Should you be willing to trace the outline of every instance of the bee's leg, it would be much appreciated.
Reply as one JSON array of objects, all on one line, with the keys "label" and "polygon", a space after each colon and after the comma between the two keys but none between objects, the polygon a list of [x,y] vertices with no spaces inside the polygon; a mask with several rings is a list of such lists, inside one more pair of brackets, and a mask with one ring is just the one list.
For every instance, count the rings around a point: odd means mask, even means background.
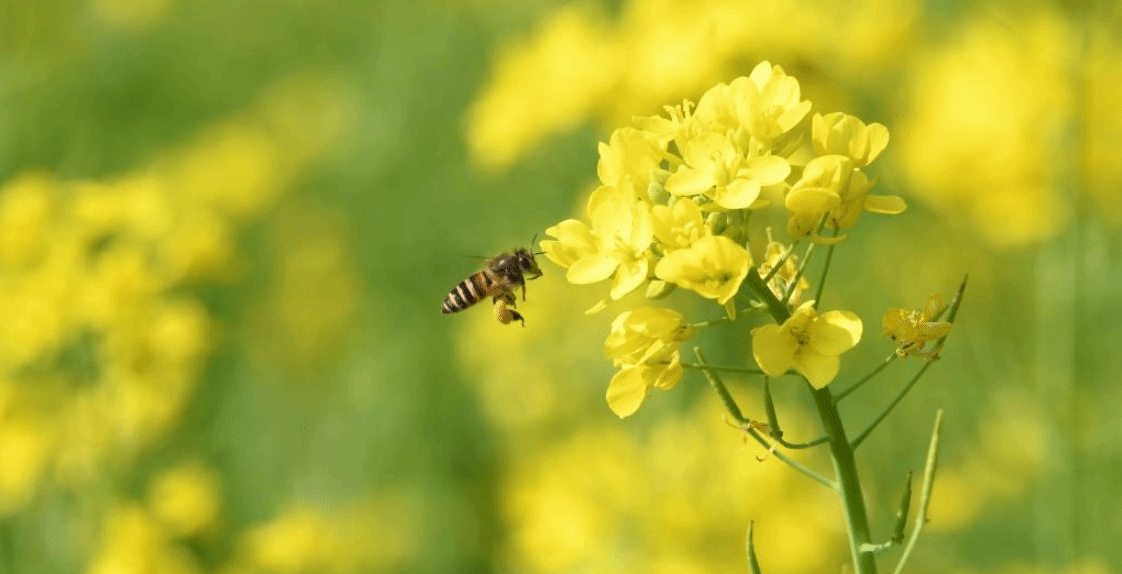
[{"label": "bee's leg", "polygon": [[496,318],[501,324],[508,324],[515,320],[521,321],[523,328],[525,325],[525,321],[522,315],[514,310],[516,303],[516,297],[511,293],[504,293],[494,297],[494,310]]}]

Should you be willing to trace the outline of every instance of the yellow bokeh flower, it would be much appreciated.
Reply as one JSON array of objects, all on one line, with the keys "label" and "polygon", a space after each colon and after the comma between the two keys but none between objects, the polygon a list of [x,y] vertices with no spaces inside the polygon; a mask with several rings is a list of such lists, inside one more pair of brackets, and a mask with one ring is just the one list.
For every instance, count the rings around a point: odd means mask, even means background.
[{"label": "yellow bokeh flower", "polygon": [[[908,81],[910,99],[900,127],[899,155],[909,194],[944,213],[947,219],[971,228],[978,237],[997,247],[1023,247],[1055,236],[1073,220],[1075,202],[1066,195],[1071,188],[1066,183],[1080,161],[1068,154],[1086,144],[1071,126],[1086,126],[1085,130],[1097,130],[1108,116],[1087,115],[1088,121],[1080,120],[1078,95],[1099,82],[1101,77],[1079,67],[1087,56],[1082,47],[1090,43],[1059,5],[1042,4],[1008,14],[1002,21],[978,13],[959,25],[955,34],[915,58]],[[1111,110],[1118,110],[1116,83],[1106,80]],[[1117,137],[1110,137],[1110,163],[1118,166]],[[1117,198],[1117,186],[1109,190]]]},{"label": "yellow bokeh flower", "polygon": [[726,237],[720,236],[709,236],[697,240],[687,249],[680,249],[669,253],[659,261],[655,268],[655,276],[684,288],[690,289],[707,298],[713,299],[723,305],[735,295],[746,276],[751,263],[751,256],[746,249]]},{"label": "yellow bokeh flower", "polygon": [[780,376],[792,369],[801,374],[816,388],[823,388],[835,378],[840,366],[840,354],[854,347],[860,340],[863,328],[860,318],[850,311],[830,311],[819,315],[813,306],[813,301],[808,301],[802,305],[781,325],[770,324],[752,330],[753,355],[757,363],[766,374],[773,377]]},{"label": "yellow bokeh flower", "polygon": [[631,415],[638,409],[651,388],[670,389],[679,381],[683,373],[678,345],[692,336],[693,328],[684,322],[684,317],[678,312],[669,309],[641,307],[621,314],[613,322],[611,331],[605,343],[604,352],[620,370],[612,379],[607,390],[606,399],[613,412],[622,418]]},{"label": "yellow bokeh flower", "polygon": [[85,570],[86,574],[108,574],[154,572],[164,572],[170,574],[195,574],[203,571],[194,554],[186,548],[171,541],[168,532],[147,512],[138,504],[126,503],[109,513],[101,533],[101,541],[94,557]]},{"label": "yellow bokeh flower", "polygon": [[897,354],[901,357],[912,355],[930,357],[932,352],[924,349],[926,344],[947,335],[953,326],[950,322],[934,320],[942,308],[941,298],[937,295],[932,295],[921,309],[913,310],[897,308],[889,309],[883,317],[883,335],[892,339],[897,345]]},{"label": "yellow bokeh flower", "polygon": [[172,468],[158,475],[149,486],[148,495],[148,503],[153,515],[161,521],[171,533],[177,536],[188,536],[200,534],[213,527],[218,521],[221,505],[218,478],[214,471],[197,462],[190,462]]},{"label": "yellow bokeh flower", "polygon": [[590,197],[588,214],[592,222],[591,228],[581,221],[569,219],[545,230],[554,240],[543,240],[540,245],[547,257],[556,264],[569,268],[565,278],[573,284],[590,284],[616,277],[610,293],[612,299],[619,299],[639,287],[648,277],[650,262],[649,249],[653,239],[653,231],[649,206],[643,202],[633,200],[616,188],[602,186]]}]

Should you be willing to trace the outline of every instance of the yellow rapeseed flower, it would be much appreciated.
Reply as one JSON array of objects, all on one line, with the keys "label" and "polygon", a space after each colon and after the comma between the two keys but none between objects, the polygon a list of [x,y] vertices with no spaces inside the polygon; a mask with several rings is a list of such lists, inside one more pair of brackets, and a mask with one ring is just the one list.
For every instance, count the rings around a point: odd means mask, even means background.
[{"label": "yellow rapeseed flower", "polygon": [[904,357],[910,354],[918,356],[931,357],[933,352],[923,349],[927,343],[944,337],[951,331],[952,323],[934,320],[942,308],[941,298],[937,295],[932,295],[921,309],[912,310],[899,308],[889,309],[883,317],[883,335],[892,339],[897,345],[897,355]]},{"label": "yellow rapeseed flower", "polygon": [[604,352],[620,370],[612,379],[607,390],[606,399],[613,412],[622,418],[634,414],[652,388],[667,390],[677,384],[683,373],[678,345],[692,336],[693,329],[684,322],[684,317],[678,312],[669,309],[641,307],[634,310],[622,313],[613,321],[612,330],[605,343]]},{"label": "yellow rapeseed flower", "polygon": [[598,177],[604,186],[621,186],[626,184],[628,178],[637,186],[644,187],[649,180],[651,171],[658,167],[663,158],[665,145],[656,134],[628,127],[615,130],[607,143],[600,142],[599,147],[600,159],[597,168]]},{"label": "yellow rapeseed flower", "polygon": [[694,117],[720,134],[729,130],[742,131],[759,141],[769,146],[797,127],[811,108],[811,101],[801,99],[801,89],[796,79],[786,75],[782,68],[765,61],[757,65],[748,77],[738,78],[729,84],[719,84],[710,89],[700,98]]},{"label": "yellow rapeseed flower", "polygon": [[738,244],[724,236],[707,236],[696,241],[689,248],[676,250],[665,255],[655,267],[655,276],[684,288],[690,289],[707,298],[713,299],[723,305],[735,295],[746,276],[751,263],[751,256],[748,251]]},{"label": "yellow rapeseed flower", "polygon": [[592,222],[591,228],[581,221],[569,219],[545,230],[554,240],[542,240],[541,246],[547,257],[556,264],[569,268],[565,278],[573,284],[590,284],[616,277],[610,293],[612,299],[619,299],[639,287],[648,277],[651,256],[649,250],[653,237],[650,209],[646,203],[630,199],[628,193],[620,193],[618,189],[602,186],[590,197],[588,214]]},{"label": "yellow rapeseed flower", "polygon": [[663,246],[668,250],[687,248],[702,238],[711,235],[710,229],[706,224],[700,209],[693,201],[686,199],[680,199],[669,206],[665,205],[656,205],[652,207],[651,212],[654,235]]},{"label": "yellow rapeseed flower", "polygon": [[836,112],[824,115],[815,114],[812,120],[812,141],[815,152],[820,156],[834,154],[846,156],[852,159],[858,168],[868,165],[885,149],[888,143],[889,135],[887,128],[879,123],[866,124],[856,117],[845,113]]},{"label": "yellow rapeseed flower", "polygon": [[685,164],[669,176],[665,187],[669,193],[680,196],[691,196],[704,193],[713,199],[716,204],[725,209],[744,209],[755,203],[763,186],[776,184],[783,181],[790,172],[790,167],[785,159],[770,155],[747,157],[725,136],[715,133],[707,132],[684,142],[683,157]]},{"label": "yellow rapeseed flower", "polygon": [[782,325],[770,324],[752,330],[753,355],[757,363],[766,374],[773,377],[780,376],[792,369],[801,374],[816,388],[823,388],[835,378],[840,366],[840,354],[854,347],[861,338],[863,327],[859,317],[850,311],[830,311],[819,315],[813,306],[813,301],[802,304]]}]

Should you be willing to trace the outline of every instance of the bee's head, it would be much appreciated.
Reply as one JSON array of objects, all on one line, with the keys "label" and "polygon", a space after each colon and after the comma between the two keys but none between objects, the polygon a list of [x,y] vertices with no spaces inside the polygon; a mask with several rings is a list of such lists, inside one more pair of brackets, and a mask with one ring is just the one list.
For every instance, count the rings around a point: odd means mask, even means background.
[{"label": "bee's head", "polygon": [[520,248],[515,251],[515,255],[519,268],[525,275],[527,279],[533,279],[541,276],[542,272],[539,267],[536,261],[534,252],[526,248]]}]

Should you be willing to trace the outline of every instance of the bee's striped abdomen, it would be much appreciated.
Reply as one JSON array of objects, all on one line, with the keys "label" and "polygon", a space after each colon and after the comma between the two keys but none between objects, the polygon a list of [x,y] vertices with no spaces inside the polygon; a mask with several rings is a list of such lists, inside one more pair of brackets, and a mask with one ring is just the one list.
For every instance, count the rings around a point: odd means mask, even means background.
[{"label": "bee's striped abdomen", "polygon": [[459,312],[477,303],[490,295],[492,290],[496,283],[485,271],[480,271],[460,282],[445,298],[442,305],[442,313],[447,314]]}]

